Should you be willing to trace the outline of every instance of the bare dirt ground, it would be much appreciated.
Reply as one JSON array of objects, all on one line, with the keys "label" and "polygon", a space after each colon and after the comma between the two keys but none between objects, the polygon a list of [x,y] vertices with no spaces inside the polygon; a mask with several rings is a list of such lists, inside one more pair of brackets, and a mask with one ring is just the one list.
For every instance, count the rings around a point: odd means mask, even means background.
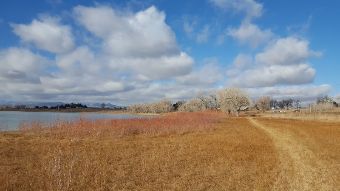
[{"label": "bare dirt ground", "polygon": [[[324,131],[334,131],[332,124],[328,124],[329,128],[325,128],[326,124],[319,123],[316,127],[314,123],[314,130],[312,125],[307,126],[306,122],[302,123],[298,121],[281,120],[269,120],[249,118],[249,121],[256,127],[263,130],[270,137],[271,137],[277,150],[279,162],[279,174],[274,184],[273,190],[339,190],[339,151],[332,154],[336,157],[332,160],[323,158],[321,149],[324,153],[329,148],[325,148],[322,141],[317,142],[314,138],[317,135],[309,135],[312,133]],[[336,134],[328,134],[328,136],[323,138],[323,141],[329,139],[334,141],[332,147],[339,146],[335,141],[336,137]],[[297,131],[303,136],[298,136]],[[339,132],[339,126],[335,131]],[[296,128],[293,131],[292,128]],[[306,132],[307,129],[310,132]]]}]

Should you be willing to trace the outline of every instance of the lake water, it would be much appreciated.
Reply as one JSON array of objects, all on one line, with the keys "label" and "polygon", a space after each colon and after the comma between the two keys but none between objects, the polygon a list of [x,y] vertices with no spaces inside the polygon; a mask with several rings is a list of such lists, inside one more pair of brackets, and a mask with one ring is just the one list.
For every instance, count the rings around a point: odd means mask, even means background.
[{"label": "lake water", "polygon": [[18,129],[21,123],[38,122],[46,123],[50,123],[58,120],[69,121],[77,120],[81,118],[90,120],[103,119],[122,119],[139,118],[143,117],[139,115],[125,114],[118,114],[96,113],[72,113],[50,112],[28,112],[6,111],[0,111],[0,131],[3,130],[7,131],[10,130],[14,130]]}]

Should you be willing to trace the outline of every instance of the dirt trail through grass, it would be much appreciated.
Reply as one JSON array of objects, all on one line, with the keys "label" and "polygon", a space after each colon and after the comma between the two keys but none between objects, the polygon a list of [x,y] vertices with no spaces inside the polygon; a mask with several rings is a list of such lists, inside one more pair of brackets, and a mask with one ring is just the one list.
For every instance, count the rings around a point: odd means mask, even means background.
[{"label": "dirt trail through grass", "polygon": [[269,127],[262,124],[253,118],[249,118],[250,123],[254,125],[254,126],[263,130],[271,137],[277,150],[279,161],[279,167],[278,176],[274,186],[274,190],[336,190],[334,181],[332,178],[331,167],[328,166],[319,159],[316,153],[309,149],[312,145],[308,145],[306,142],[302,142],[300,137],[296,136],[288,130]]}]

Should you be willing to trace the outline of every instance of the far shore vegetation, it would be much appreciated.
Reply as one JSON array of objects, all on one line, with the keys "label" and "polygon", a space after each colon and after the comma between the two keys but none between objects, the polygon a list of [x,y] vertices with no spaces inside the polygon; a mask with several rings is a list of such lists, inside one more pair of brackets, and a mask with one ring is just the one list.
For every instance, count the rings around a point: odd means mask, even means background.
[{"label": "far shore vegetation", "polygon": [[43,105],[28,105],[22,104],[4,105],[0,106],[0,111],[13,111],[34,112],[99,112],[122,111],[126,110],[126,107],[119,106],[109,107],[107,106],[103,103],[101,104],[97,107],[90,107],[85,104],[77,103],[64,103],[66,104],[51,105],[53,106]]}]

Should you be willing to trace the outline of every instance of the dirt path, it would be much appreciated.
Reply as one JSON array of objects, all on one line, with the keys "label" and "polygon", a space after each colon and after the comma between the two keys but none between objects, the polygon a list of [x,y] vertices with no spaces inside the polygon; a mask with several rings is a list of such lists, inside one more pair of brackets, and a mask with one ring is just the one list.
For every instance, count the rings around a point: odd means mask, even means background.
[{"label": "dirt path", "polygon": [[274,186],[274,190],[335,190],[335,183],[332,181],[330,168],[325,164],[324,165],[317,156],[317,154],[312,152],[309,148],[310,145],[307,145],[299,141],[298,137],[294,136],[289,130],[273,128],[269,127],[263,125],[253,118],[249,118],[250,123],[254,125],[254,126],[263,130],[271,137],[277,149],[280,165],[279,163],[280,168],[278,172],[278,176]]}]

